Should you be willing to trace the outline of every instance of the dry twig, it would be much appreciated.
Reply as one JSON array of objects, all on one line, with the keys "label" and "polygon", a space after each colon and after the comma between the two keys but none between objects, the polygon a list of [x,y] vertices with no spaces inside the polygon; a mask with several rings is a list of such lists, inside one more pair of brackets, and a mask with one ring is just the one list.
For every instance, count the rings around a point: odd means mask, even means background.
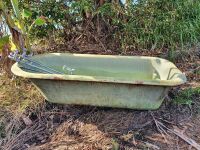
[{"label": "dry twig", "polygon": [[[158,130],[162,135],[163,137],[163,132],[166,133],[167,131],[174,134],[189,144],[198,150],[200,150],[200,145],[195,141],[182,133],[177,129],[171,129],[167,127],[162,123],[160,121],[156,120],[152,113],[151,114],[153,119],[155,123]],[[165,136],[164,137],[165,139]]]}]

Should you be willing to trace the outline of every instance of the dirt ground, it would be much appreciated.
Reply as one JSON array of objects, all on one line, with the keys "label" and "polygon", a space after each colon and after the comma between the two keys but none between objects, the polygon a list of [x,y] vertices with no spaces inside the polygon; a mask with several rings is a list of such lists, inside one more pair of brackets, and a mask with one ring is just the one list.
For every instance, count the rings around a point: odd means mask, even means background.
[{"label": "dirt ground", "polygon": [[[184,105],[176,104],[172,101],[180,91],[184,89],[198,87],[200,86],[200,74],[195,72],[200,63],[199,51],[194,51],[195,54],[184,54],[181,58],[177,52],[177,60],[175,57],[175,62],[178,68],[185,72],[188,79],[188,81],[185,85],[174,88],[167,95],[160,109],[153,111],[142,111],[126,109],[102,108],[98,107],[66,105],[53,104],[46,101],[42,102],[36,109],[27,109],[24,113],[19,116],[11,117],[7,117],[6,137],[0,142],[1,149],[10,150],[28,149],[35,150],[78,150],[82,149],[91,150],[119,150],[153,149],[168,150],[183,149],[187,150],[192,149],[200,149],[200,99],[200,95],[198,94],[192,96],[193,101],[191,105]],[[142,55],[166,57],[163,52],[151,52],[147,51],[141,52],[135,51],[133,52],[126,52],[125,55]],[[78,53],[100,53],[99,51],[96,52],[92,50],[84,51],[74,50],[72,47],[71,51]],[[108,51],[101,51],[102,54],[118,54],[118,52]],[[31,85],[28,81],[25,86]]]},{"label": "dirt ground", "polygon": [[[182,106],[175,105],[168,99],[166,99],[161,108],[156,111],[141,111],[122,109],[103,108],[87,106],[73,106],[53,104],[46,102],[35,112],[30,112],[19,119],[14,120],[9,124],[14,124],[19,131],[15,136],[11,136],[3,145],[3,149],[23,149],[44,150],[55,149],[59,150],[68,149],[115,149],[185,149],[192,149],[192,145],[199,147],[196,143],[200,143],[200,138],[199,134],[200,130],[200,117],[197,111],[200,108],[196,106],[188,107],[190,106]],[[193,97],[197,104],[200,100],[199,94],[197,97]]]}]

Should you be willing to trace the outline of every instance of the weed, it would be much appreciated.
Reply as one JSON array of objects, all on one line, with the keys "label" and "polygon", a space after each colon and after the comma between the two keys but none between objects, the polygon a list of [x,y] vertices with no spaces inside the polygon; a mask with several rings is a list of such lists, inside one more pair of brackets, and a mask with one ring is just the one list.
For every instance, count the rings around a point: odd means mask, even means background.
[{"label": "weed", "polygon": [[181,104],[191,105],[193,102],[193,98],[197,96],[200,96],[200,89],[199,87],[197,88],[192,88],[186,89],[178,93],[176,97],[175,97],[173,101],[175,104],[178,104],[183,105]]},{"label": "weed", "polygon": [[138,5],[134,5],[128,10],[132,16],[127,16],[128,22],[124,23],[123,33],[125,33],[123,38],[126,45],[132,45],[137,48],[150,49],[162,48],[164,47],[172,49],[183,49],[186,45],[190,44],[191,46],[199,41],[199,31],[200,29],[198,25],[200,21],[200,12],[199,10],[200,2],[195,1],[183,0],[172,1],[174,0],[166,1],[161,1],[150,0],[146,1],[141,1]]},{"label": "weed", "polygon": [[120,147],[118,142],[114,139],[112,139],[112,150],[119,150]]}]

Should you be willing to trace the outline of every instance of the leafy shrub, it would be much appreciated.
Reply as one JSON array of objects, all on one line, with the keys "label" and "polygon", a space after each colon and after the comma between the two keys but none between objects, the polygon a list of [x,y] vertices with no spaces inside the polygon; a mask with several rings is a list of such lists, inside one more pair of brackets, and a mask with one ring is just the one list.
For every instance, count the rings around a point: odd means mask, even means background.
[{"label": "leafy shrub", "polygon": [[42,26],[33,26],[31,33],[32,39],[38,39],[51,36],[55,36],[55,38],[61,37],[67,40],[71,40],[75,36],[80,36],[85,30],[89,30],[93,34],[100,39],[103,35],[106,39],[102,42],[106,45],[110,44],[105,42],[119,43],[118,48],[126,50],[141,49],[160,49],[165,48],[173,50],[176,49],[186,49],[195,45],[199,42],[200,38],[200,8],[200,1],[192,0],[137,0],[137,2],[126,1],[126,4],[122,4],[121,1],[95,0],[97,1],[87,0],[58,0],[54,1],[50,0],[45,0],[43,1],[23,1],[20,7],[31,11],[32,13],[31,20],[30,18],[26,20],[28,24],[39,16],[44,16],[46,19],[46,24]]},{"label": "leafy shrub", "polygon": [[[52,36],[53,31],[56,30],[57,30],[58,33],[59,31],[64,23],[69,23],[70,25],[70,18],[67,7],[64,2],[65,2],[64,0],[58,1],[44,0],[46,1],[35,1],[31,2],[30,6],[26,6],[26,9],[28,9],[33,13],[31,19],[33,20],[37,18],[37,16],[44,16],[46,20],[47,21],[45,25],[41,26],[34,27],[31,33],[31,37],[34,38],[42,38],[47,37],[51,34]],[[27,20],[27,22],[30,22],[30,20]]]},{"label": "leafy shrub", "polygon": [[180,0],[175,1],[171,0],[139,0],[138,3],[127,8],[125,15],[125,20],[119,22],[123,24],[123,29],[119,30],[118,35],[122,41],[122,45],[124,45],[135,48],[140,49],[140,48],[144,49],[167,48],[182,49],[186,46],[191,46],[198,43],[200,37],[199,35],[200,25],[199,27],[200,19],[200,1]]}]

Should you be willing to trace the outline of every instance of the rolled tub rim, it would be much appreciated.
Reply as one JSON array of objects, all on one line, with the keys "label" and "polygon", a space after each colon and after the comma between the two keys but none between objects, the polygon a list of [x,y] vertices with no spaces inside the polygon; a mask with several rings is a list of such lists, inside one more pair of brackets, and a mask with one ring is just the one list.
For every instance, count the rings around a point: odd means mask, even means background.
[{"label": "rolled tub rim", "polygon": [[[133,80],[119,79],[111,77],[98,76],[94,76],[74,75],[67,75],[53,74],[49,74],[35,73],[27,72],[18,67],[18,63],[16,62],[11,68],[11,70],[15,75],[26,78],[40,79],[59,80],[78,81],[98,82],[115,83],[133,84],[140,85],[149,85],[168,86],[175,86],[179,85],[184,84],[187,80],[184,73],[181,72],[180,74],[181,78],[178,78],[167,80],[154,79],[150,80]],[[62,53],[49,53],[47,54],[42,54],[34,56],[32,57],[38,57],[52,55],[73,55],[75,56],[98,57],[96,56],[101,57],[114,58],[118,57],[131,58],[142,58],[153,59],[151,58],[157,59],[164,60],[172,64],[173,65],[180,71],[173,63],[165,59],[157,57],[141,56],[130,56],[110,55],[104,55],[86,54],[82,54]]]}]

